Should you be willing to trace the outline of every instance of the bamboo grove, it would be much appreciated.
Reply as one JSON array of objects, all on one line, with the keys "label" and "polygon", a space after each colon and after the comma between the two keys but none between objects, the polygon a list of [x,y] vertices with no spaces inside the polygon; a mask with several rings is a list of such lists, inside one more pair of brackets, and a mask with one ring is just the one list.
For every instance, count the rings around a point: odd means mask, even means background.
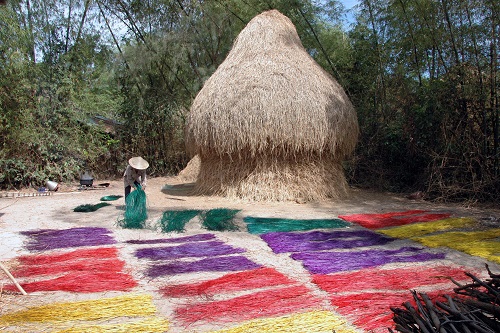
[{"label": "bamboo grove", "polygon": [[176,174],[192,157],[187,155],[184,140],[186,120],[193,100],[205,82],[225,59],[236,36],[253,17],[268,9],[277,9],[292,20],[307,52],[342,85],[355,107],[360,127],[359,141],[353,158],[345,166],[349,183],[353,185],[400,192],[422,190],[432,199],[447,201],[465,200],[491,202],[500,199],[499,82],[500,3],[492,0],[361,0],[350,12],[338,1],[278,0],[58,0],[7,0],[0,8],[0,188],[39,187],[48,178],[60,181],[72,181],[87,168],[100,177],[119,177],[129,156],[139,154],[152,161],[151,175]]}]

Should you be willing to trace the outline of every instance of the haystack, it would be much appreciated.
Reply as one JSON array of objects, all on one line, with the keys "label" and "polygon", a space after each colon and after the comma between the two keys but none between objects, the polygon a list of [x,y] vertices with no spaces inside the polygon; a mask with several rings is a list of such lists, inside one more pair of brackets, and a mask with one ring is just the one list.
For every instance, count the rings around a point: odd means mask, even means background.
[{"label": "haystack", "polygon": [[206,195],[219,195],[258,201],[319,200],[326,198],[339,198],[347,193],[347,186],[341,162],[351,154],[355,147],[359,131],[355,111],[347,96],[340,85],[310,57],[302,45],[293,23],[285,16],[276,10],[269,10],[253,18],[235,40],[233,47],[225,60],[205,83],[193,102],[188,119],[187,132],[187,147],[193,155],[200,155],[200,169],[195,187],[196,193]]}]

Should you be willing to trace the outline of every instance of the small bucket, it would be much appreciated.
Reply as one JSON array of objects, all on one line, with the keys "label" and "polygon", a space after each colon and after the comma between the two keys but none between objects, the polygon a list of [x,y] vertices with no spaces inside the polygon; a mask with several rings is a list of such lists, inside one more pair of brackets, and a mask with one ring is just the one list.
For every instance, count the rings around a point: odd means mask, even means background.
[{"label": "small bucket", "polygon": [[57,191],[59,186],[58,183],[48,180],[47,180],[46,184],[47,188],[51,191]]}]

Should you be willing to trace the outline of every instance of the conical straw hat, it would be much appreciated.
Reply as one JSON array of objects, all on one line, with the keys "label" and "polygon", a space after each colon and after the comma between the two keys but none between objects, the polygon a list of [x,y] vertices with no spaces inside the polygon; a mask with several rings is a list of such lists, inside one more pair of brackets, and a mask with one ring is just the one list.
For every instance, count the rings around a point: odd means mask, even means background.
[{"label": "conical straw hat", "polygon": [[149,167],[149,163],[144,159],[141,157],[134,157],[130,159],[128,161],[130,165],[131,166],[136,169],[140,170],[144,170],[148,168]]}]

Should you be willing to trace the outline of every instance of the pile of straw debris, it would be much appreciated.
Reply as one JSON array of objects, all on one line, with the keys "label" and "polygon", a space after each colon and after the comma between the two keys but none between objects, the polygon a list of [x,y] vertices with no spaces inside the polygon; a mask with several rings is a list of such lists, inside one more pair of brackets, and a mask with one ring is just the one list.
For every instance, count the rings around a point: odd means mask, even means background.
[{"label": "pile of straw debris", "polygon": [[454,288],[455,296],[445,295],[445,300],[441,301],[437,300],[433,301],[424,293],[412,292],[416,307],[409,302],[403,304],[404,308],[390,308],[393,312],[396,331],[404,333],[449,333],[475,333],[491,333],[500,332],[500,274],[493,274],[486,264],[490,278],[483,281],[469,273],[464,273],[472,279],[471,283],[464,285],[456,283],[458,287]]}]

